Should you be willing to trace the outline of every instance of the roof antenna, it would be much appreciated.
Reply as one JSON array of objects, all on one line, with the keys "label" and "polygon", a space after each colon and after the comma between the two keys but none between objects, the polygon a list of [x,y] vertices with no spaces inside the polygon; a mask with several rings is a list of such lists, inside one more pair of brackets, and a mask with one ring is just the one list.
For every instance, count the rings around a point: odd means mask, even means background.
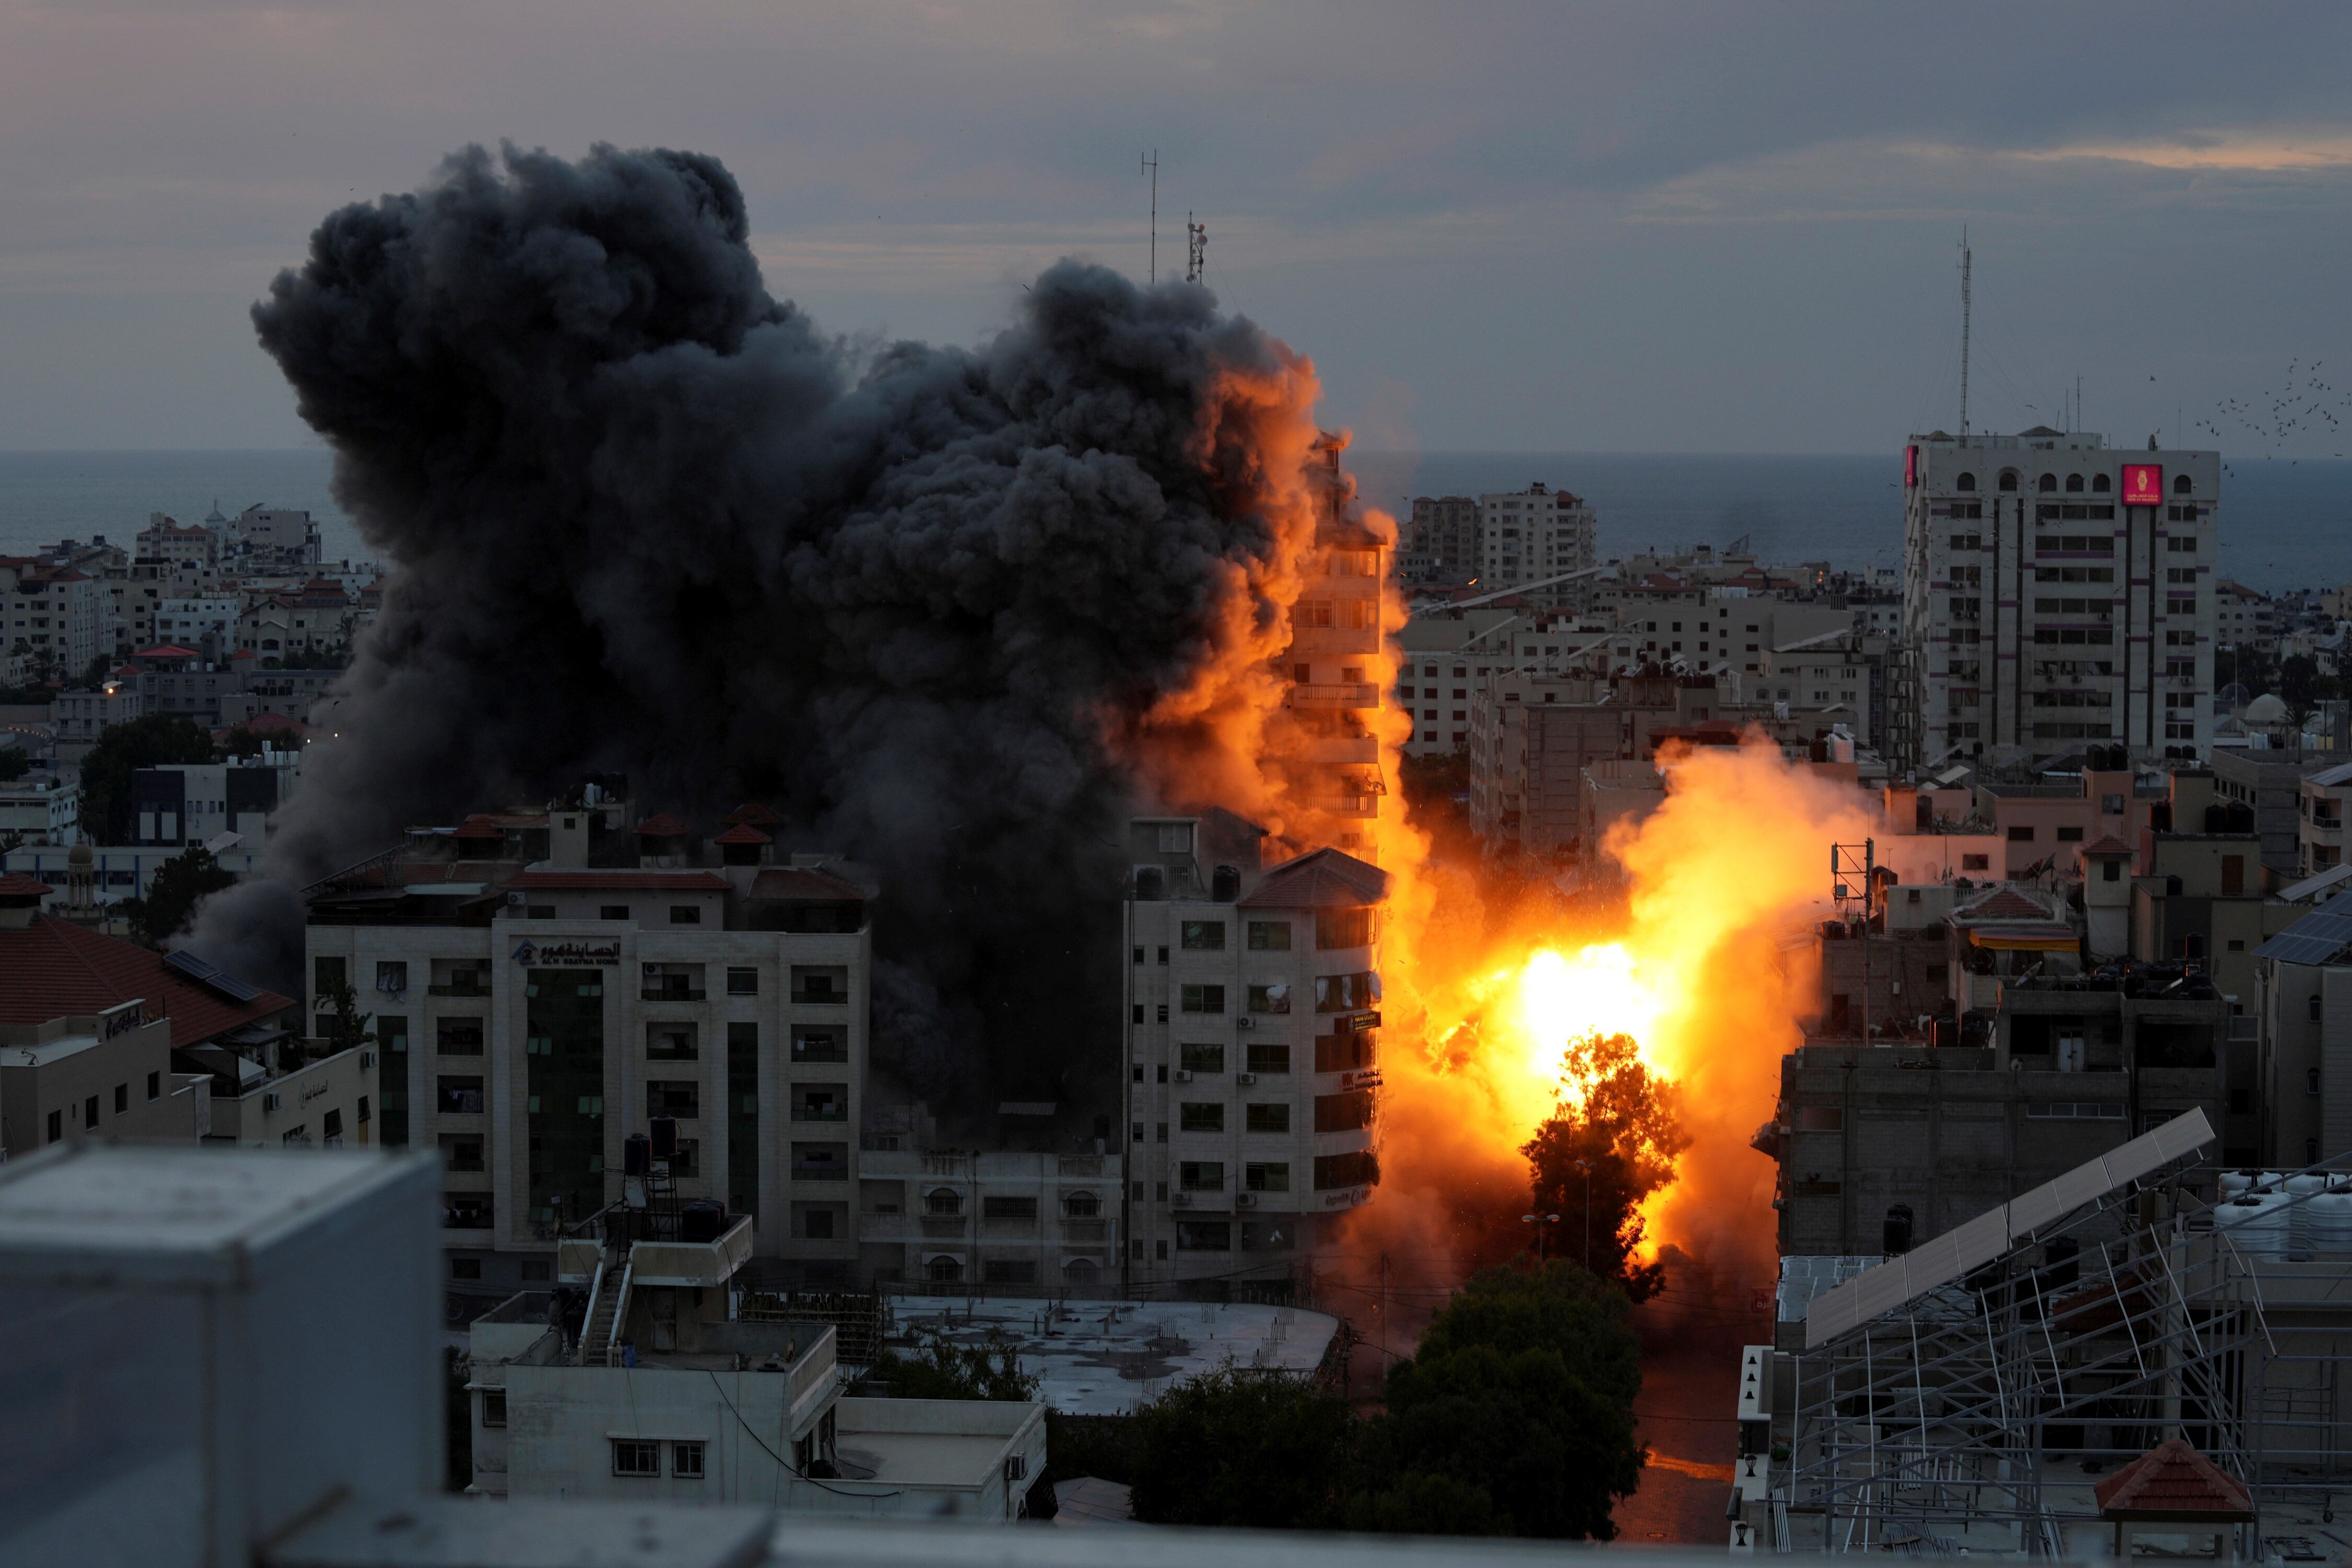
[{"label": "roof antenna", "polygon": [[1959,447],[1966,447],[1969,443],[1969,389],[1971,318],[1971,255],[1964,226],[1961,245],[1961,296],[1963,310],[1963,322],[1959,414]]},{"label": "roof antenna", "polygon": [[1155,287],[1157,282],[1156,259],[1156,186],[1158,161],[1156,147],[1148,156],[1139,156],[1139,174],[1148,174],[1150,177],[1150,284]]},{"label": "roof antenna", "polygon": [[1196,284],[1200,282],[1204,267],[1206,235],[1205,224],[1193,221],[1192,214],[1188,211],[1187,225],[1187,238],[1188,253],[1186,282]]}]

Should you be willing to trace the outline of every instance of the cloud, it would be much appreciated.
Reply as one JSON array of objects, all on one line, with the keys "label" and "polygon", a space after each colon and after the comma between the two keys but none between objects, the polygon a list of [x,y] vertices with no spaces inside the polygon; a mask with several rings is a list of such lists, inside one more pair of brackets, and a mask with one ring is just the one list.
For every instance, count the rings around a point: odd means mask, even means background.
[{"label": "cloud", "polygon": [[2352,130],[2327,129],[2284,134],[2272,131],[2226,131],[2201,136],[2133,142],[2085,142],[2008,154],[2027,162],[2093,160],[2139,164],[2160,169],[2267,172],[2328,169],[2352,165]]}]

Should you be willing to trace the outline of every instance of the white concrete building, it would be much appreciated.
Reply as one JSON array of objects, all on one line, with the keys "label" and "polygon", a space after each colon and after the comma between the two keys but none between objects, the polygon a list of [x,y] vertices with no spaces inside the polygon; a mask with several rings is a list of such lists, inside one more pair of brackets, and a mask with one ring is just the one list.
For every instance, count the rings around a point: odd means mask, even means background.
[{"label": "white concrete building", "polygon": [[1255,864],[1216,863],[1219,847],[1202,843],[1199,819],[1169,817],[1133,823],[1124,994],[1128,1023],[1126,1268],[1129,1286],[1153,1291],[1297,1287],[1346,1212],[1368,1201],[1379,1177],[1375,1137],[1380,982],[1374,961],[1386,873],[1335,849],[1316,850],[1261,872]]},{"label": "white concrete building", "polygon": [[152,634],[159,642],[194,648],[214,661],[223,659],[237,647],[236,631],[244,600],[235,595],[158,599],[155,605]]},{"label": "white concrete building", "polygon": [[110,681],[100,688],[62,690],[52,703],[51,713],[57,742],[67,746],[94,743],[105,729],[142,716],[143,701],[135,684]]},{"label": "white concrete building", "polygon": [[228,524],[231,535],[257,567],[316,564],[320,557],[320,537],[319,526],[307,510],[267,508],[257,503],[242,511]]},{"label": "white concrete building", "polygon": [[[147,897],[156,869],[186,851],[184,846],[97,846],[83,837],[80,844],[90,851],[90,902],[100,905]],[[33,845],[15,848],[0,858],[0,870],[33,876],[50,885],[54,890],[43,900],[44,910],[63,914],[70,902],[71,847]],[[249,875],[258,863],[262,847],[258,841],[247,846],[242,841],[211,851],[216,866],[239,877]]]},{"label": "white concrete building", "polygon": [[2297,783],[2298,873],[2307,878],[2345,863],[2347,815],[2352,815],[2352,763],[2341,763],[2309,773]]},{"label": "white concrete building", "polygon": [[[800,855],[792,865],[677,866],[676,854],[647,852],[639,867],[586,866],[593,825],[620,807],[553,808],[534,830],[551,838],[551,859],[517,871],[495,826],[459,828],[457,861],[414,855],[358,870],[312,896],[307,936],[315,1019],[335,984],[352,984],[373,1016],[383,1056],[382,1142],[441,1150],[446,1161],[444,1237],[456,1279],[509,1289],[544,1280],[558,1233],[623,1196],[624,1139],[662,1116],[675,1120],[681,1143],[673,1169],[679,1200],[710,1198],[755,1219],[758,1254],[787,1260],[812,1281],[848,1283],[858,1258],[853,1218],[868,1026],[871,887],[827,858]],[[657,851],[682,842],[684,826],[659,816],[639,826],[641,843]]]},{"label": "white concrete building", "polygon": [[2108,449],[2098,435],[2036,427],[2014,437],[1971,437],[1966,446],[1940,431],[1914,437],[1906,457],[1906,606],[1889,745],[1899,763],[1922,768],[1982,753],[2054,752],[2085,742],[2121,742],[2144,756],[2200,753],[2210,740],[2220,458],[2218,451]]},{"label": "white concrete building", "polygon": [[111,599],[100,580],[77,569],[48,564],[34,558],[0,559],[0,647],[25,652],[29,664],[72,678],[81,676],[100,653],[112,653]]},{"label": "white concrete building", "polygon": [[[1045,1405],[1035,1403],[844,1397],[832,1325],[814,1321],[738,1321],[676,1307],[672,1347],[659,1350],[632,1340],[627,1364],[580,1363],[550,1318],[550,1297],[532,1291],[513,1298],[471,1325],[474,1491],[499,1496],[711,1503],[752,1501],[790,1513],[1009,1522],[1026,1516],[1028,1497],[1046,1468]],[[706,1309],[719,1310],[724,1292],[696,1290]]]},{"label": "white concrete building", "polygon": [[68,848],[80,840],[79,812],[80,792],[79,784],[65,781],[47,772],[31,772],[0,785],[0,837],[15,844]]},{"label": "white concrete building", "polygon": [[1001,1289],[1041,1287],[1049,1293],[1083,1296],[1119,1278],[1125,1163],[1118,1155],[925,1149],[877,1150],[869,1147],[860,1153],[858,1234],[862,1271],[871,1279]]},{"label": "white concrete building", "polygon": [[[1533,484],[1525,491],[1481,493],[1479,500],[1480,586],[1494,592],[1597,566],[1597,522],[1592,510],[1580,498],[1565,490],[1554,491],[1542,484]],[[1531,590],[1530,600],[1545,608],[1569,608],[1581,602],[1581,591],[1576,583],[1563,583]]]}]

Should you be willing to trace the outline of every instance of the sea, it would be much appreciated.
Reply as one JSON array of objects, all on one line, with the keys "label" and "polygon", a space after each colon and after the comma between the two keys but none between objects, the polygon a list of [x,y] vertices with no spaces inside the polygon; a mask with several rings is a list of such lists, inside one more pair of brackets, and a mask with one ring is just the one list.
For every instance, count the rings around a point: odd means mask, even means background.
[{"label": "sea", "polygon": [[[1843,568],[1899,564],[1901,543],[1900,453],[1779,455],[1351,450],[1346,457],[1365,501],[1402,514],[1412,497],[1522,489],[1533,481],[1578,493],[1596,509],[1602,558],[1706,543],[1721,548],[1744,537],[1759,557],[1772,563],[1825,560]],[[331,454],[318,447],[245,451],[0,451],[0,554],[22,553],[61,538],[129,540],[158,511],[186,523],[256,504],[308,510],[319,520],[328,559],[367,560],[372,552],[331,493]],[[2221,574],[2269,593],[2352,584],[2352,459],[2229,461],[2222,486],[2219,563]]]}]

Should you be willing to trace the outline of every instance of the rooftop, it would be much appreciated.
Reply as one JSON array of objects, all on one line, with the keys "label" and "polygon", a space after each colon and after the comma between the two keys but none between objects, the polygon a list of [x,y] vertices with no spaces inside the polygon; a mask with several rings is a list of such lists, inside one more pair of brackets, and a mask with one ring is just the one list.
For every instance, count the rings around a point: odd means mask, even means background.
[{"label": "rooftop", "polygon": [[173,1046],[190,1046],[235,1028],[268,1020],[295,1005],[293,1000],[271,992],[234,984],[230,988],[252,990],[250,999],[240,999],[168,964],[162,953],[55,918],[37,915],[24,929],[0,928],[0,1024],[40,1024],[54,1018],[100,1014],[128,1001],[143,1000],[146,1017],[169,1016]]},{"label": "rooftop", "polygon": [[895,1302],[897,1324],[911,1335],[941,1335],[957,1344],[983,1345],[999,1334],[1013,1347],[1024,1370],[1041,1377],[1037,1398],[1070,1415],[1122,1415],[1184,1378],[1216,1370],[1226,1363],[1309,1374],[1320,1366],[1338,1330],[1338,1320],[1320,1312],[1264,1304],[1066,1300],[1051,1312],[1045,1301],[908,1296]]},{"label": "rooftop", "polygon": [[1388,889],[1388,875],[1378,868],[1328,847],[1309,852],[1270,869],[1249,895],[1238,901],[1244,907],[1268,908],[1360,907],[1382,900]]},{"label": "rooftop", "polygon": [[635,890],[695,892],[726,892],[731,884],[715,870],[653,870],[628,868],[554,869],[541,868],[520,872],[505,884],[510,889],[528,891],[596,890]]}]

